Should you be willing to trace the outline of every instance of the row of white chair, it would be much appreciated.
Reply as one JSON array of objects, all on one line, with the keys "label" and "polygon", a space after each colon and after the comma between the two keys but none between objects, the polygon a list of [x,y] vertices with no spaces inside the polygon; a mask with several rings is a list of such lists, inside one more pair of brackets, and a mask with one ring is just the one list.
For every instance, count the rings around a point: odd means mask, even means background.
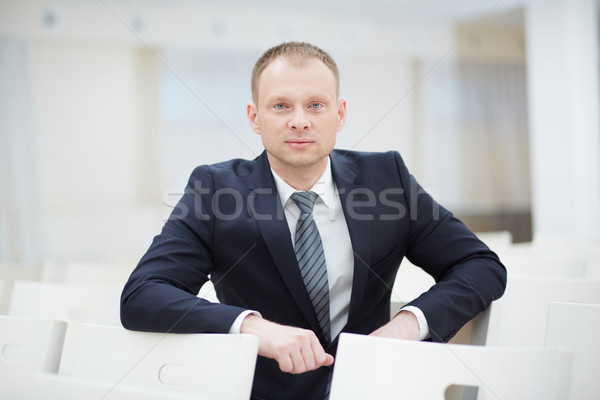
[{"label": "row of white chair", "polygon": [[[461,330],[452,342],[457,343],[486,344],[490,346],[515,347],[534,346],[538,347],[543,345],[546,323],[549,317],[548,305],[551,300],[574,302],[600,303],[600,279],[562,279],[549,277],[517,276],[508,264],[509,273],[509,284],[505,296]],[[94,286],[89,280],[84,289],[72,285],[25,282],[10,283],[13,300],[9,314],[42,318],[62,318],[70,321],[60,371],[63,375],[72,373],[75,365],[75,356],[82,328],[81,322],[90,322],[120,326],[118,319],[118,301],[121,285],[115,285],[110,288]],[[414,266],[402,265],[392,296],[400,304],[415,297],[434,283],[430,277]],[[525,260],[528,256],[539,260],[539,244],[530,244],[527,248],[506,244],[502,247],[504,254],[522,254]],[[66,276],[77,276],[60,268],[53,270],[46,268],[39,277],[43,280],[67,280]],[[200,296],[214,295],[214,289],[203,287]],[[588,249],[581,252],[586,256],[593,255],[595,251]],[[91,267],[86,265],[72,269],[80,270]],[[91,275],[84,273],[80,281]],[[86,293],[90,299],[86,307]],[[549,275],[564,275],[554,272]],[[392,306],[392,313],[397,308]]]},{"label": "row of white chair", "polygon": [[[122,390],[126,392],[138,387],[148,393],[160,393],[190,395],[203,399],[249,399],[258,348],[258,338],[248,335],[184,334],[163,334],[128,331],[119,327],[88,324],[83,324],[77,349],[74,367],[71,376],[58,374],[67,323],[63,321],[0,316],[0,376],[4,378],[12,377],[2,389],[16,395],[7,398],[41,398],[43,392],[31,387],[33,383],[49,390],[64,390],[68,393],[79,393],[83,382],[96,382],[92,389],[111,397]],[[32,390],[39,395],[33,397]]]},{"label": "row of white chair", "polygon": [[[84,324],[76,362],[72,376],[57,375],[57,361],[66,326],[65,322],[0,316],[0,373],[6,398],[75,398],[88,390],[87,398],[156,398],[249,399],[259,339],[248,335],[168,334],[132,332],[116,327]],[[595,366],[600,355],[597,338],[600,333],[600,305],[552,302],[545,334],[545,347],[490,347],[403,341],[348,334],[341,335],[333,376],[331,400],[410,398],[415,399],[443,399],[454,385],[477,387],[477,399],[593,399],[600,391],[600,384],[595,375]]]},{"label": "row of white chair", "polygon": [[[505,294],[500,300],[493,303],[487,311],[465,326],[453,341],[453,343],[498,345],[505,346],[520,346],[542,345],[549,301],[557,301],[591,303],[600,304],[600,279],[562,279],[558,278],[522,276],[509,274],[509,283]],[[67,373],[71,372],[73,355],[79,334],[79,327],[82,322],[119,326],[119,299],[121,288],[117,286],[78,286],[25,281],[17,281],[14,285],[9,315],[37,318],[56,318],[71,322],[67,335],[73,345],[66,347],[61,372]],[[393,300],[391,312],[394,313],[405,303]]]},{"label": "row of white chair", "polygon": [[14,281],[8,315],[21,317],[45,319],[57,319],[69,322],[60,369],[61,374],[70,374],[73,368],[76,350],[81,333],[81,323],[92,323],[115,326],[121,326],[119,318],[119,301],[122,287],[114,286],[71,285],[31,281]]}]

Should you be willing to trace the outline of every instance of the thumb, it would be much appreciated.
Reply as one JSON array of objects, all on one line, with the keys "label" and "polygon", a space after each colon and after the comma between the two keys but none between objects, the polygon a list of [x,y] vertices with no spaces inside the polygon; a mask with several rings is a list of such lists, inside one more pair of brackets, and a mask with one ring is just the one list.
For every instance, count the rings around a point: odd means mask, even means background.
[{"label": "thumb", "polygon": [[331,366],[334,362],[334,357],[332,355],[328,354],[326,354],[326,359],[324,363],[323,362],[323,366]]}]

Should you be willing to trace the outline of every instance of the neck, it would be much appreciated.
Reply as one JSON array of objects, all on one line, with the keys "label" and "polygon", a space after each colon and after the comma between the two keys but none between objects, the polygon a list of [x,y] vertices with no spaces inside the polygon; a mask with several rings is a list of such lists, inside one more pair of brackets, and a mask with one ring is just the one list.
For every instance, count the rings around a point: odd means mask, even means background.
[{"label": "neck", "polygon": [[283,166],[276,160],[272,160],[272,156],[268,155],[270,165],[274,172],[293,188],[297,190],[310,190],[323,174],[329,161],[327,157],[321,160],[316,164],[308,166],[295,167],[287,165]]}]

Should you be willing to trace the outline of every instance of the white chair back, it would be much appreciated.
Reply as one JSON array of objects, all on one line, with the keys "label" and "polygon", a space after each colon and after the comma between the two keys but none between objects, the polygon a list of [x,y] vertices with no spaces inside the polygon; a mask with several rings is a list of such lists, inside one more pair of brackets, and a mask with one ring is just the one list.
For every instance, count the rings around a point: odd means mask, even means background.
[{"label": "white chair back", "polygon": [[513,237],[511,231],[491,231],[487,232],[475,232],[479,239],[483,241],[492,251],[498,251],[501,249],[505,249],[510,248],[513,242]]},{"label": "white chair back", "polygon": [[208,280],[202,287],[197,295],[197,297],[202,298],[209,301],[214,303],[218,303],[220,302],[216,294],[216,291],[212,281]]},{"label": "white chair back", "polygon": [[502,298],[492,303],[490,307],[490,316],[485,344],[489,346],[520,347],[539,347],[544,346],[549,305],[551,301],[600,304],[600,279],[582,279],[518,276],[509,274],[506,292]]},{"label": "white chair back", "polygon": [[530,275],[536,277],[554,277],[577,278],[586,278],[586,259],[572,255],[570,256],[560,256],[554,257],[550,255],[509,255],[502,256],[501,260],[510,274],[523,275]]},{"label": "white chair back", "polygon": [[69,285],[44,282],[21,281],[15,281],[11,298],[8,315],[33,318],[53,318],[67,321],[69,323],[67,331],[60,370],[61,374],[70,374],[73,366],[73,361],[81,327],[81,323],[86,322],[108,325],[120,326],[119,307],[121,286],[113,286]]},{"label": "white chair back", "polygon": [[600,240],[593,240],[562,236],[537,236],[533,242],[514,244],[508,248],[500,249],[499,254],[502,261],[506,263],[509,272],[520,274],[536,274],[544,276],[556,276],[594,278],[600,278]]},{"label": "white chair back", "polygon": [[399,303],[407,303],[415,299],[424,292],[430,289],[435,283],[434,278],[420,268],[411,263],[408,259],[404,259],[402,262],[397,274],[392,290],[391,301]]},{"label": "white chair back", "polygon": [[9,315],[36,318],[56,318],[76,322],[85,322],[114,325],[120,325],[119,313],[121,286],[111,286],[71,285],[57,283],[26,281],[17,280],[14,284],[9,309]]},{"label": "white chair back", "polygon": [[116,386],[103,382],[60,375],[7,368],[0,365],[0,375],[2,379],[2,394],[3,398],[14,400],[47,399],[73,400],[90,399],[115,400],[214,400],[209,397],[197,396],[191,396],[179,393],[158,391],[136,386],[122,385]]},{"label": "white chair back", "polygon": [[62,283],[72,285],[106,285],[119,286],[123,287],[136,264],[133,261],[131,264],[121,263],[108,263],[72,262],[67,264],[53,263],[47,263],[43,265],[41,280],[45,282]]},{"label": "white chair back", "polygon": [[12,293],[13,283],[18,280],[25,280],[36,281],[40,279],[42,270],[41,266],[18,264],[4,264],[0,264],[0,278],[4,283],[4,289],[1,297],[0,298],[0,314],[4,315],[8,314],[8,310]]},{"label": "white chair back", "polygon": [[[8,301],[4,299],[5,287],[6,284],[5,284],[4,280],[0,279],[0,310],[6,309],[5,308],[5,303],[8,304]],[[0,312],[0,315],[5,314],[7,313],[4,313]]]},{"label": "white chair back", "polygon": [[72,376],[93,379],[119,385],[123,384],[191,394],[201,394],[213,399],[247,400],[250,396],[258,349],[258,337],[247,335],[212,334],[167,334],[129,331],[122,328],[85,324],[82,327],[80,344]]},{"label": "white chair back", "polygon": [[573,400],[596,399],[600,393],[600,380],[598,376],[597,368],[600,357],[600,304],[551,303],[548,318],[546,337],[546,348],[567,348],[573,352],[574,356],[571,378],[571,387],[568,399]]},{"label": "white chair back", "polygon": [[480,399],[495,399],[528,400],[535,399],[554,400],[565,399],[569,388],[569,369],[571,365],[571,354],[567,351],[544,349],[508,349],[409,341],[348,334],[342,334],[339,342],[331,389],[331,400],[375,399],[382,400],[404,398],[414,400],[443,400],[447,389],[454,385],[478,386]]},{"label": "white chair back", "polygon": [[67,322],[56,320],[22,318],[0,315],[0,364],[11,368],[15,367],[27,370],[58,373],[67,326]]}]

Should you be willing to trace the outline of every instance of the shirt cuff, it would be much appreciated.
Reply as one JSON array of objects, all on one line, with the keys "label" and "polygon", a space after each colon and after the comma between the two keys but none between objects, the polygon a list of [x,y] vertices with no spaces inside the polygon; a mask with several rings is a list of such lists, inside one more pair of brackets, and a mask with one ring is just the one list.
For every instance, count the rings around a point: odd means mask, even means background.
[{"label": "shirt cuff", "polygon": [[229,333],[232,334],[239,334],[241,329],[241,326],[245,318],[249,315],[255,315],[262,318],[262,316],[259,312],[252,310],[246,310],[241,313],[238,316],[234,321],[230,328]]},{"label": "shirt cuff", "polygon": [[426,319],[422,311],[418,308],[414,306],[409,305],[402,308],[398,311],[408,311],[414,314],[417,319],[419,325],[420,335],[420,340],[424,340],[429,338],[430,334],[428,324]]}]

